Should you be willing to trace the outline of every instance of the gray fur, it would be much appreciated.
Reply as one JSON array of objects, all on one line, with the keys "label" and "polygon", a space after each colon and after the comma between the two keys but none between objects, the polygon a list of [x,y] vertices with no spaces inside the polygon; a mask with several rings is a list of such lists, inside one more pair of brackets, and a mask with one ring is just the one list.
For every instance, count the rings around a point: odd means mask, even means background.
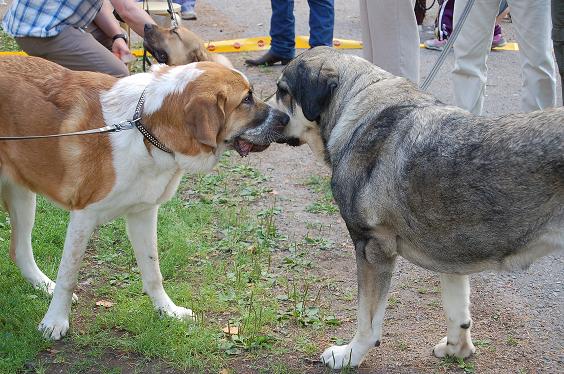
[{"label": "gray fur", "polygon": [[[318,93],[325,74],[330,74],[329,80],[338,82],[329,97],[323,98],[319,115],[307,118],[318,122],[326,152],[325,157],[332,169],[332,190],[354,241],[371,238],[375,227],[382,226],[396,237],[397,248],[388,251],[399,254],[428,269],[448,273],[470,273],[490,268],[499,269],[527,266],[536,258],[553,250],[562,249],[562,240],[551,248],[531,248],[547,232],[562,232],[564,224],[564,110],[560,108],[524,114],[515,114],[492,118],[473,115],[461,109],[443,104],[430,95],[420,91],[409,81],[394,76],[357,57],[343,54],[329,48],[316,48],[301,55],[285,69],[280,81],[285,82],[298,105],[316,99],[308,93],[309,80],[315,80],[313,90]],[[332,138],[338,127],[342,136],[337,139]]]},{"label": "gray fur", "polygon": [[525,114],[515,114],[496,117],[477,116],[459,108],[443,104],[429,94],[422,92],[408,80],[394,76],[358,57],[342,54],[330,48],[318,47],[305,52],[288,64],[279,80],[274,106],[289,114],[290,120],[285,132],[289,144],[308,142],[313,151],[321,154],[332,170],[332,191],[355,246],[359,292],[358,329],[354,339],[345,346],[327,348],[321,359],[333,368],[359,364],[368,350],[381,342],[381,326],[395,257],[399,255],[425,268],[442,273],[443,302],[448,319],[448,336],[435,346],[434,353],[439,357],[450,354],[465,358],[475,351],[470,335],[469,288],[467,274],[488,269],[507,270],[526,267],[539,257],[564,248],[564,108],[559,108]]}]

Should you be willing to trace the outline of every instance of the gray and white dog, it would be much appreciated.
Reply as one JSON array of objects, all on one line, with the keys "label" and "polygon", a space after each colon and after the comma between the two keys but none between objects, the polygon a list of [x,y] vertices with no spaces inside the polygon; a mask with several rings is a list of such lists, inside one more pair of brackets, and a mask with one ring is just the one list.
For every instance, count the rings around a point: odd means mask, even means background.
[{"label": "gray and white dog", "polygon": [[354,339],[347,345],[330,347],[322,355],[322,360],[331,367],[358,366],[370,348],[380,344],[383,317],[395,258],[399,255],[422,267],[440,273],[443,305],[447,316],[448,335],[433,348],[437,357],[448,355],[466,358],[475,351],[470,335],[469,288],[468,274],[486,270],[507,270],[525,268],[539,257],[564,248],[564,112],[562,108],[496,117],[485,117],[473,115],[459,108],[443,104],[405,79],[394,76],[356,56],[342,54],[330,48],[320,47],[306,51],[287,65],[277,83],[277,93],[271,104],[291,116],[284,135],[309,144],[313,151],[323,157],[332,170],[332,190],[355,246],[358,283],[358,326]]}]

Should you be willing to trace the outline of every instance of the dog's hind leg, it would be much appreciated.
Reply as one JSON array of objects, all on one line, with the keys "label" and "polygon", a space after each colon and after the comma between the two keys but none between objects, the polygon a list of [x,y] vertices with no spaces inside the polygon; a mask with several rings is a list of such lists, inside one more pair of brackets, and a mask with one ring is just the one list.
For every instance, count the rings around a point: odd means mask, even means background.
[{"label": "dog's hind leg", "polygon": [[157,247],[157,215],[158,205],[150,209],[135,213],[131,213],[127,215],[127,231],[134,250],[136,259],[142,276],[143,286],[144,291],[151,299],[156,309],[160,312],[172,317],[183,319],[189,319],[193,318],[193,314],[191,310],[183,307],[176,306],[165,291],[162,282],[162,276],[160,271]]},{"label": "dog's hind leg", "polygon": [[441,274],[442,300],[447,319],[447,336],[444,338],[434,347],[433,352],[436,357],[444,357],[447,355],[451,355],[462,358],[466,358],[475,352],[475,348],[471,340],[470,330],[472,321],[471,320],[469,306],[470,302],[469,297],[470,292],[469,277],[466,275]]},{"label": "dog's hind leg", "polygon": [[8,181],[3,181],[1,189],[2,199],[5,207],[10,217],[11,229],[10,252],[11,257],[18,267],[23,277],[29,281],[35,288],[43,290],[52,295],[55,285],[38,267],[35,261],[32,249],[32,230],[34,225],[34,221],[36,205],[36,194],[23,187]]},{"label": "dog's hind leg", "polygon": [[[381,337],[383,319],[387,303],[388,292],[395,261],[395,257],[389,257],[382,250],[377,238],[366,241],[355,241],[358,285],[357,331],[355,336],[349,344],[342,346],[332,346],[323,352],[321,359],[325,364],[334,369],[340,369],[344,367],[354,367],[359,365],[370,348],[375,346],[379,346]],[[368,261],[376,258],[378,261]]]}]

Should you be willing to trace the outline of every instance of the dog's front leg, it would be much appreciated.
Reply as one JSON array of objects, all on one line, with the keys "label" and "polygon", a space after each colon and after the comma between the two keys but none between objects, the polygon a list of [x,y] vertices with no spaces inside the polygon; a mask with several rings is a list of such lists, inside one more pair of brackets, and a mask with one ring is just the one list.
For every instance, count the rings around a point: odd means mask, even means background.
[{"label": "dog's front leg", "polygon": [[97,223],[95,218],[87,212],[81,211],[73,211],[70,215],[70,221],[67,231],[60,267],[59,268],[52,300],[50,304],[47,312],[39,326],[39,329],[46,338],[57,340],[66,334],[69,327],[69,316],[73,295],[73,291],[76,284],[81,261],[82,261],[88,241]]},{"label": "dog's front leg", "polygon": [[466,358],[475,352],[475,348],[471,340],[470,332],[471,324],[471,320],[469,308],[469,296],[470,292],[469,279],[468,275],[441,274],[442,301],[447,319],[447,335],[434,347],[433,352],[435,356],[440,357],[451,355],[462,358]]},{"label": "dog's front leg", "polygon": [[349,344],[342,346],[333,346],[325,350],[321,357],[322,361],[331,368],[338,369],[349,366],[354,367],[359,365],[370,348],[380,344],[382,323],[387,302],[387,297],[395,261],[395,257],[390,257],[385,254],[378,239],[369,239],[368,241],[360,240],[355,242],[356,261],[357,265],[358,294],[357,329],[355,337]]},{"label": "dog's front leg", "polygon": [[143,287],[144,292],[150,297],[156,309],[160,312],[172,317],[183,319],[188,319],[193,318],[193,314],[191,310],[186,308],[176,306],[164,290],[162,283],[162,276],[160,271],[157,247],[157,216],[158,206],[139,212],[127,214],[127,227],[128,235],[134,249],[136,260],[142,275]]}]

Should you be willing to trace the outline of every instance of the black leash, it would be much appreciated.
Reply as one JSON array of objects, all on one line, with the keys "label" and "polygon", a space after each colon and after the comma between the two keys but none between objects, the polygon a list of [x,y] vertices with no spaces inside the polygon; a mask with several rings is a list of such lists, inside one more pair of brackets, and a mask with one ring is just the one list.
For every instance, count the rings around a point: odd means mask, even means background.
[{"label": "black leash", "polygon": [[81,131],[58,134],[21,136],[0,136],[0,141],[21,140],[43,139],[48,138],[62,137],[82,135],[97,134],[115,132],[137,128],[146,139],[152,144],[159,149],[170,154],[174,153],[171,150],[158,141],[154,135],[141,123],[141,115],[145,100],[145,91],[144,89],[137,104],[132,120],[123,121],[117,124],[110,125],[99,128]]},{"label": "black leash", "polygon": [[171,18],[171,24],[172,28],[176,29],[179,26],[175,16],[174,15],[172,0],[167,0],[168,8],[168,12]]}]

